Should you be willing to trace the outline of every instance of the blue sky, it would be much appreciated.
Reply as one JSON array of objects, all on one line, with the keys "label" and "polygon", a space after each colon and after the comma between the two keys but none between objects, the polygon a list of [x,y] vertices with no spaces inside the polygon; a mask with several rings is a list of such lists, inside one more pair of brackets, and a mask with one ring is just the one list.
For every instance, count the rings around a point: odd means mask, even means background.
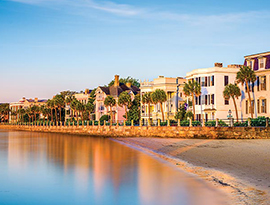
[{"label": "blue sky", "polygon": [[232,0],[223,1],[211,0],[191,0],[187,1],[175,0],[138,0],[134,1],[120,0],[107,1],[87,0],[0,0],[0,65],[1,77],[0,102],[18,101],[22,96],[29,97],[49,98],[62,90],[82,90],[106,84],[117,74],[123,77],[131,76],[140,79],[152,79],[160,75],[171,77],[182,76],[193,69],[213,66],[214,62],[222,62],[226,65],[234,63],[239,64],[243,63],[243,56],[254,53],[268,51],[270,47],[269,35],[270,1]]}]

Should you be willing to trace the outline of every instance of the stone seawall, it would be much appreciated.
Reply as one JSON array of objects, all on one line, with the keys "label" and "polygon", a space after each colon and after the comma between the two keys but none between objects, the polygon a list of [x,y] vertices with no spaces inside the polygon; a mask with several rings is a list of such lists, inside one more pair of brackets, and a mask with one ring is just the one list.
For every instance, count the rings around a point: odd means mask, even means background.
[{"label": "stone seawall", "polygon": [[10,125],[0,125],[0,129],[5,129],[25,131],[48,132],[56,133],[60,133],[79,134],[92,136],[111,137],[154,137],[187,138],[194,138],[217,139],[270,139],[270,127],[265,128],[265,127],[260,128],[258,127],[192,127],[183,127],[173,126],[169,127],[165,126],[158,127],[136,126],[78,126],[80,127],[72,126],[32,126]]}]

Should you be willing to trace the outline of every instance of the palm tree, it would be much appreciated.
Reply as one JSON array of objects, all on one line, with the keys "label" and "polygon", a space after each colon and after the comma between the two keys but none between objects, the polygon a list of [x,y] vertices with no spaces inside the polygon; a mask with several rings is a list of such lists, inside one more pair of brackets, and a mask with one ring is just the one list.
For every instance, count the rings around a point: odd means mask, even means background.
[{"label": "palm tree", "polygon": [[21,108],[18,110],[18,112],[20,116],[20,120],[22,123],[23,119],[23,115],[25,114],[25,109]]},{"label": "palm tree", "polygon": [[47,117],[47,121],[49,118],[49,114],[50,116],[51,109],[47,107],[49,106],[46,105],[42,105],[40,108],[41,112],[44,117],[44,122]]},{"label": "palm tree", "polygon": [[[16,116],[16,121],[17,119],[17,111],[11,111],[11,116],[15,116],[14,117]],[[14,118],[13,117],[13,119],[14,119]]]},{"label": "palm tree", "polygon": [[118,101],[118,105],[122,107],[124,106],[125,112],[124,118],[125,117],[127,120],[127,112],[128,106],[130,106],[132,101],[131,98],[132,97],[128,94],[129,93],[125,91],[123,92],[119,95]]},{"label": "palm tree", "polygon": [[116,104],[116,100],[111,96],[109,95],[105,98],[104,103],[105,106],[110,108],[110,119],[112,125],[112,106],[113,108]]},{"label": "palm tree", "polygon": [[151,95],[152,102],[155,104],[158,104],[159,102],[162,114],[162,121],[164,121],[164,116],[163,105],[162,107],[163,102],[166,102],[167,98],[165,91],[160,89],[156,89]]},{"label": "palm tree", "polygon": [[150,108],[152,101],[151,94],[152,93],[149,92],[145,93],[142,97],[142,102],[143,104],[147,104],[148,106],[148,115],[150,121],[150,113],[151,115],[150,111],[151,112]]},{"label": "palm tree", "polygon": [[[81,121],[83,118],[83,113],[85,106],[84,108],[84,104],[79,101],[77,101],[76,105],[76,109],[79,113],[81,117]],[[77,119],[78,121],[78,118]]]},{"label": "palm tree", "polygon": [[65,107],[65,100],[63,96],[58,94],[58,95],[55,96],[54,99],[56,107],[59,109],[59,113],[60,121],[62,121],[62,115],[61,117],[62,109],[63,108]]},{"label": "palm tree", "polygon": [[254,106],[251,101],[250,90],[249,85],[250,83],[254,83],[256,80],[256,75],[255,73],[250,67],[246,66],[241,66],[240,70],[237,73],[236,79],[237,83],[241,83],[241,85],[246,85],[247,92],[248,94],[250,107],[251,109],[251,118],[253,118]]},{"label": "palm tree", "polygon": [[91,120],[91,114],[94,110],[94,104],[90,102],[88,102],[85,106],[85,110],[88,114],[89,116],[89,120]]},{"label": "palm tree", "polygon": [[28,116],[29,120],[29,124],[31,121],[31,117],[32,113],[31,108],[26,108],[25,112]]},{"label": "palm tree", "polygon": [[[77,105],[78,101],[79,102],[75,97],[70,104],[70,108],[72,109],[73,113],[75,113],[75,114],[77,118],[77,122],[78,120]],[[73,114],[72,117],[74,116]]]},{"label": "palm tree", "polygon": [[50,109],[51,113],[51,121],[53,121],[53,113],[54,105],[54,101],[51,99],[50,98],[47,102],[47,107]]},{"label": "palm tree", "polygon": [[238,123],[238,114],[236,102],[235,98],[236,99],[241,96],[241,92],[239,87],[235,84],[228,84],[225,88],[223,92],[223,95],[226,100],[230,100],[228,99],[232,98],[234,103],[236,115],[237,121]]},{"label": "palm tree", "polygon": [[185,84],[183,90],[185,95],[187,96],[191,96],[192,98],[193,114],[193,119],[197,119],[194,117],[196,116],[195,113],[195,99],[194,101],[195,96],[197,97],[201,95],[201,88],[200,84],[196,81],[192,80],[190,80],[186,83]]},{"label": "palm tree", "polygon": [[36,122],[36,115],[39,111],[39,107],[35,105],[34,104],[31,108],[30,107],[31,111],[33,114],[33,116],[32,116],[35,120]]}]

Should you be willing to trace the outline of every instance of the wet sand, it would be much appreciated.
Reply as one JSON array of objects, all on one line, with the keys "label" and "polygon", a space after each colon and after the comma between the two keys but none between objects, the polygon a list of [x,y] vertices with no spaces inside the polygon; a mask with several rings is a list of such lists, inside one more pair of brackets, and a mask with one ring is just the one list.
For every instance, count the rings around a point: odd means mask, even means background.
[{"label": "wet sand", "polygon": [[219,188],[226,192],[231,198],[230,200],[232,204],[270,204],[269,194],[270,196],[270,140],[211,140],[189,139],[155,138],[117,138],[116,140],[143,150],[163,158],[173,163],[178,167],[185,171],[196,175],[208,181],[218,188]]}]

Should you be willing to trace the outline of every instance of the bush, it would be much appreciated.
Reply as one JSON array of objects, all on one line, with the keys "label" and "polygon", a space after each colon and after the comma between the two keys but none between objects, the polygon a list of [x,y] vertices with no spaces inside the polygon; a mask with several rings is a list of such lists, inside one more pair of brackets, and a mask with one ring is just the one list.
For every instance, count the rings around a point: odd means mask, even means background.
[{"label": "bush", "polygon": [[236,122],[234,123],[234,127],[247,127],[248,125],[247,121],[245,122]]},{"label": "bush", "polygon": [[264,126],[265,128],[266,124],[266,118],[264,117],[257,117],[259,118],[251,119],[251,126]]},{"label": "bush", "polygon": [[100,116],[102,117],[98,120],[102,123],[104,123],[104,119],[105,121],[109,121],[110,118],[109,115],[102,115],[104,116]]},{"label": "bush", "polygon": [[[210,120],[212,121],[207,121],[205,124],[205,126],[211,127],[215,127],[216,123],[216,121],[214,120]],[[219,126],[223,127],[227,127],[228,126],[224,121],[220,120],[219,119],[218,124]]]},{"label": "bush", "polygon": [[189,120],[182,120],[184,121],[180,121],[180,125],[183,126],[189,126]]},{"label": "bush", "polygon": [[193,121],[192,124],[192,126],[201,126],[201,122],[199,121]]}]

